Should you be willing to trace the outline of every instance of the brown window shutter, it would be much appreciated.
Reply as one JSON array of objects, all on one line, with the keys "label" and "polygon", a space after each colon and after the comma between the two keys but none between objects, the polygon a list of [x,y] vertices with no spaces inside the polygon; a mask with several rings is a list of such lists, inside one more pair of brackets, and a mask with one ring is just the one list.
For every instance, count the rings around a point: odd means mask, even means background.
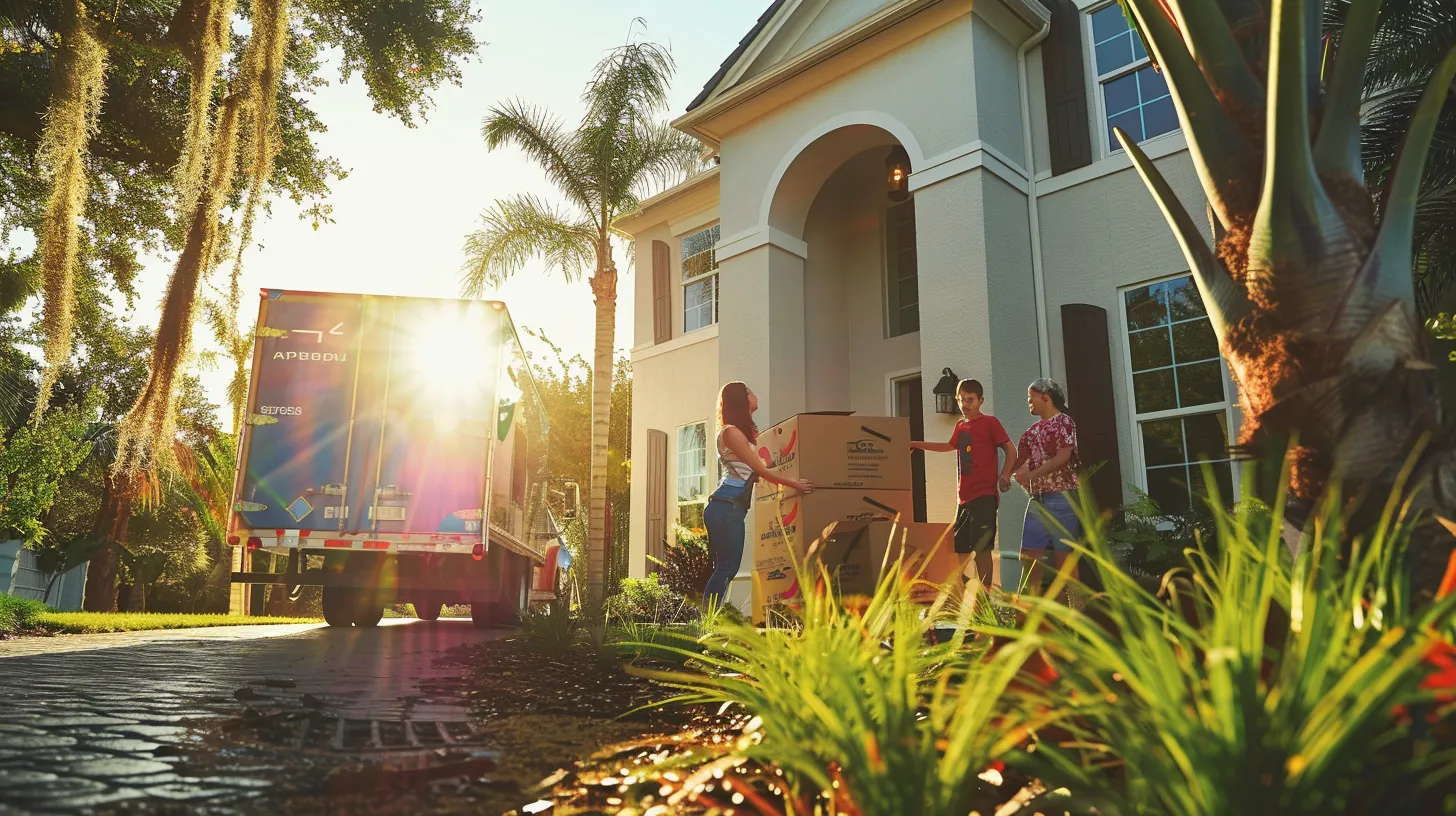
[{"label": "brown window shutter", "polygon": [[646,532],[645,551],[648,556],[647,569],[649,574],[658,570],[653,558],[660,560],[664,557],[664,550],[667,534],[667,469],[668,437],[665,432],[649,428],[647,436],[646,503]]},{"label": "brown window shutter", "polygon": [[652,241],[653,308],[654,343],[664,343],[672,338],[672,303],[671,258],[669,246],[663,241]]},{"label": "brown window shutter", "polygon": [[1050,32],[1041,46],[1052,174],[1057,175],[1092,163],[1092,147],[1085,73],[1084,41],[1081,14],[1074,0],[1041,0],[1052,12]]},{"label": "brown window shutter", "polygon": [[1061,306],[1061,316],[1069,412],[1077,426],[1080,458],[1085,467],[1102,464],[1085,487],[1090,487],[1099,507],[1106,510],[1119,508],[1123,502],[1123,488],[1118,441],[1118,417],[1114,398],[1107,312],[1100,307],[1084,304],[1066,304]]}]

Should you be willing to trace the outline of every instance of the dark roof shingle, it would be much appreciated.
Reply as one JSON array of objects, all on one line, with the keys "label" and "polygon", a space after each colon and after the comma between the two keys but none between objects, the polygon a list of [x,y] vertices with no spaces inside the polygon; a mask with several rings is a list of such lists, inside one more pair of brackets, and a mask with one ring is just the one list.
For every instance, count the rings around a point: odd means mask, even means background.
[{"label": "dark roof shingle", "polygon": [[707,82],[699,93],[687,106],[687,111],[691,111],[703,104],[751,44],[765,28],[786,0],[774,0],[758,19],[753,27],[740,41],[736,48],[722,63],[717,71]]}]

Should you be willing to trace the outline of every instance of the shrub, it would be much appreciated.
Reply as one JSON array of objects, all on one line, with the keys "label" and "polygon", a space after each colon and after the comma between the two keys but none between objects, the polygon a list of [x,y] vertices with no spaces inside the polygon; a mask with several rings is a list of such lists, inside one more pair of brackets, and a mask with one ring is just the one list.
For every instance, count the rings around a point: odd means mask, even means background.
[{"label": "shrub", "polygon": [[0,593],[0,635],[11,635],[39,629],[38,619],[46,610],[46,606],[38,601],[18,598]]},{"label": "shrub", "polygon": [[524,612],[521,619],[521,633],[524,640],[533,650],[549,656],[558,657],[569,653],[579,642],[582,623],[570,614],[570,609],[566,600],[559,597],[549,603],[536,605]]},{"label": "shrub", "polygon": [[643,578],[627,578],[621,582],[619,592],[606,600],[604,610],[607,617],[620,621],[633,621],[666,624],[688,619],[694,616],[694,608],[683,596],[664,585],[656,573]]},{"label": "shrub", "polygon": [[679,595],[693,599],[701,597],[712,572],[713,566],[706,533],[701,531],[678,528],[675,543],[664,543],[664,558],[657,562],[662,583]]}]

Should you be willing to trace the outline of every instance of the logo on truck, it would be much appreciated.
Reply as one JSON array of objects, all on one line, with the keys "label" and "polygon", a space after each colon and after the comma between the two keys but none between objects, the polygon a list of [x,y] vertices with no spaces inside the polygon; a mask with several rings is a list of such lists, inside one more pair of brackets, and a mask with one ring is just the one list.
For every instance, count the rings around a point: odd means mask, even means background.
[{"label": "logo on truck", "polygon": [[[271,359],[278,360],[308,362],[345,362],[347,358],[347,353],[275,351]],[[259,331],[260,336],[272,336],[277,337],[280,330],[285,337],[292,334],[303,335],[314,335],[316,343],[322,344],[325,334],[336,336],[343,336],[343,322],[340,322],[326,331],[321,329],[317,330],[293,329],[281,330],[266,327]]]}]

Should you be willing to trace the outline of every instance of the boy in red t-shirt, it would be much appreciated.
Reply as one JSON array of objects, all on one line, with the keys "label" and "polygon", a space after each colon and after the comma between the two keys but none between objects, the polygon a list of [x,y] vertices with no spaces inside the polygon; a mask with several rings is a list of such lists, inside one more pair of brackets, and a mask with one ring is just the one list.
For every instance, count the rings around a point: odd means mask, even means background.
[{"label": "boy in red t-shirt", "polygon": [[[958,384],[957,394],[963,417],[956,425],[948,442],[943,443],[912,441],[911,448],[931,452],[957,452],[959,505],[954,526],[955,551],[963,556],[974,556],[977,578],[989,589],[992,574],[999,494],[1009,491],[1018,454],[1002,424],[993,416],[980,412],[984,401],[984,389],[976,379],[965,379]],[[1006,454],[998,478],[997,450]]]}]

